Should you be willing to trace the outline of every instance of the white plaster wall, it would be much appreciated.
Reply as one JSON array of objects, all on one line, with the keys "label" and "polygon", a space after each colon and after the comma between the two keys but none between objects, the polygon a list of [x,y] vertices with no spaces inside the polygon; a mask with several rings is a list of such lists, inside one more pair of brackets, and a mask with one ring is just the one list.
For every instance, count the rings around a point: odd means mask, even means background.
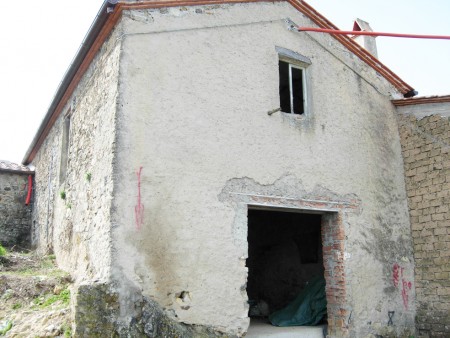
[{"label": "white plaster wall", "polygon": [[[268,194],[294,198],[329,193],[330,197],[353,195],[361,201],[361,212],[347,215],[345,220],[348,309],[351,313],[348,323],[352,336],[362,337],[379,332],[387,325],[389,311],[395,311],[395,331],[414,327],[414,293],[410,290],[408,309],[403,306],[401,292],[392,285],[392,266],[396,263],[403,265],[406,280],[413,281],[413,264],[400,143],[394,109],[389,99],[401,95],[370,68],[329,36],[288,31],[283,20],[288,17],[299,25],[314,25],[286,3],[282,2],[195,7],[129,12],[124,14],[119,86],[120,104],[117,120],[117,160],[114,168],[117,179],[114,192],[114,277],[125,292],[133,287],[159,302],[172,315],[182,322],[213,326],[224,331],[242,334],[248,326],[245,286],[246,280],[246,232],[234,232],[236,223],[245,224],[246,218],[230,199],[218,197],[233,181],[233,193],[252,191],[243,178],[248,178]],[[278,57],[274,46],[287,48],[310,58],[313,64],[308,68],[311,85],[310,116],[293,116],[278,112],[270,116],[266,113],[279,106],[278,87]],[[184,302],[176,298],[183,290],[190,294]],[[139,198],[137,170],[142,167]],[[137,220],[135,212],[143,212],[142,224]]]},{"label": "white plaster wall", "polygon": [[[41,252],[54,252],[59,266],[70,272],[77,282],[94,280],[104,281],[109,279],[111,262],[110,217],[113,183],[112,166],[114,150],[116,101],[118,90],[118,81],[120,42],[117,38],[118,28],[100,50],[81,80],[34,159],[32,164],[36,166],[36,186],[35,201],[33,207],[33,242]],[[63,135],[64,117],[69,111],[71,115],[70,138],[69,142],[67,172],[65,179],[60,181],[60,171]],[[59,196],[63,190],[66,196],[64,200]]]},{"label": "white plaster wall", "polygon": [[438,115],[444,117],[450,118],[450,102],[446,102],[442,103],[433,103],[402,106],[397,107],[398,114],[410,115],[414,115],[417,119],[421,119],[428,116],[434,115]]}]

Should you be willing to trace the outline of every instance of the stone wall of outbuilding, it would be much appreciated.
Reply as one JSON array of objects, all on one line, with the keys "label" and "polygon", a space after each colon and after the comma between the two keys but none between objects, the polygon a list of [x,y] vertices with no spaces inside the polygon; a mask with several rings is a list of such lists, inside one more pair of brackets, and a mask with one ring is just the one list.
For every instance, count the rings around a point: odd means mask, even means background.
[{"label": "stone wall of outbuilding", "polygon": [[399,107],[399,120],[405,171],[416,267],[415,272],[417,308],[417,327],[420,335],[426,337],[450,337],[450,179],[450,105],[441,104],[439,108],[426,105]]},{"label": "stone wall of outbuilding", "polygon": [[7,247],[11,247],[16,246],[21,247],[25,247],[29,245],[29,238],[31,222],[31,205],[25,205],[28,189],[28,174],[26,173],[0,170],[0,244]]}]

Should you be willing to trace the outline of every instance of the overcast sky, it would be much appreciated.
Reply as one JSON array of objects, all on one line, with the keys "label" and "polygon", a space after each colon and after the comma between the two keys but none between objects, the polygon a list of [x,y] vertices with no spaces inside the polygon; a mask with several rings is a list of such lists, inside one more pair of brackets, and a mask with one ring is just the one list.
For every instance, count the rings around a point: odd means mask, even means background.
[{"label": "overcast sky", "polygon": [[[74,1],[62,0],[0,1],[0,29],[2,33],[2,47],[0,55],[0,96],[2,105],[0,111],[0,159],[21,162],[43,118],[61,80],[98,11],[104,0],[78,0]],[[369,22],[375,31],[423,34],[450,35],[450,0],[376,0],[308,0],[309,3],[341,29],[346,30],[352,29],[354,19],[358,17]],[[449,84],[450,74],[450,40],[424,40],[388,38],[378,37],[377,41],[379,59],[419,92],[419,95],[450,94]]]}]

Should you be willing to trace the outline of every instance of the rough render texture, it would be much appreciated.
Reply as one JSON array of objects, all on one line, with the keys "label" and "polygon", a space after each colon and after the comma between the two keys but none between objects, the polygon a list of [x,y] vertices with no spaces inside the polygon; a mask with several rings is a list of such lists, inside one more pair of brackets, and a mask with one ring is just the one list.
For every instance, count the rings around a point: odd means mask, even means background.
[{"label": "rough render texture", "polygon": [[424,336],[439,337],[450,337],[450,208],[450,106],[445,110],[433,115],[436,110],[431,104],[399,108],[400,113],[399,117],[409,206],[416,267],[415,273],[417,300],[417,327],[420,334]]},{"label": "rough render texture", "polygon": [[[358,212],[341,212],[343,231],[339,231],[335,239],[341,241],[333,254],[343,261],[342,268],[337,269],[345,294],[341,318],[334,323],[335,336],[365,337],[377,334],[405,335],[414,331],[415,302],[412,248],[401,152],[395,110],[389,99],[400,95],[373,70],[328,36],[287,31],[284,19],[290,17],[298,26],[313,24],[286,3],[258,3],[124,12],[120,66],[116,148],[114,170],[112,278],[118,294],[121,323],[132,323],[138,314],[135,305],[143,295],[159,303],[170,318],[187,324],[210,325],[219,331],[242,335],[249,325],[246,289],[246,208],[257,195],[267,196],[258,203],[263,205],[296,206],[308,209],[307,200],[323,200],[338,204],[348,195],[359,201]],[[278,89],[278,57],[274,46],[287,48],[311,59],[308,78],[310,83],[308,116],[294,116],[278,112],[270,116],[266,113],[279,106]],[[388,326],[388,311],[395,311],[392,326]],[[406,287],[399,283],[399,270]]]},{"label": "rough render texture", "polygon": [[194,338],[220,337],[233,338],[233,336],[228,335],[224,335],[207,326],[187,325],[179,322],[168,317],[156,302],[146,297],[141,297],[134,299],[134,312],[133,321],[126,326],[118,325],[117,318],[120,318],[120,304],[119,300],[120,296],[117,291],[108,284],[90,283],[90,284],[80,284],[74,297],[74,320],[77,324],[74,332],[74,336],[79,337],[171,337]]},{"label": "rough render texture", "polygon": [[25,205],[28,189],[28,174],[7,172],[0,171],[0,245],[11,247],[17,245],[20,247],[27,247],[30,243],[31,213],[31,205],[27,206]]},{"label": "rough render texture", "polygon": [[[46,139],[33,162],[36,168],[36,193],[33,211],[33,242],[42,251],[54,251],[59,265],[72,273],[77,281],[94,280],[107,280],[110,274],[111,256],[110,218],[113,183],[112,167],[114,147],[116,100],[117,102],[120,43],[116,31],[104,45],[89,68]],[[70,114],[71,124],[68,151],[68,158],[66,175],[60,179],[60,168],[62,151],[64,118],[66,114]],[[61,192],[65,193],[65,199],[61,199]]]}]

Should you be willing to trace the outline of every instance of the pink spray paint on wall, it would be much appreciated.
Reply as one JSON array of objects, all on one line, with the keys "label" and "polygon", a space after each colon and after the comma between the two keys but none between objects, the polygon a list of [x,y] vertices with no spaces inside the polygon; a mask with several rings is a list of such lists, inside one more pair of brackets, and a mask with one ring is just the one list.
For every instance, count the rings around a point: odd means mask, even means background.
[{"label": "pink spray paint on wall", "polygon": [[399,282],[400,268],[400,267],[396,262],[393,266],[393,283],[395,287],[398,287]]},{"label": "pink spray paint on wall", "polygon": [[408,310],[409,304],[409,293],[412,288],[412,283],[402,276],[404,276],[404,268],[399,265],[400,264],[395,263],[393,266],[392,277],[392,279],[394,287],[398,288],[400,284],[400,279],[401,281],[401,292],[403,303],[405,310]]},{"label": "pink spray paint on wall", "polygon": [[137,204],[135,207],[135,219],[136,229],[139,230],[142,228],[143,222],[144,210],[144,206],[141,201],[141,174],[143,167],[141,166],[137,172],[136,172],[138,184],[137,189],[138,187]]}]

